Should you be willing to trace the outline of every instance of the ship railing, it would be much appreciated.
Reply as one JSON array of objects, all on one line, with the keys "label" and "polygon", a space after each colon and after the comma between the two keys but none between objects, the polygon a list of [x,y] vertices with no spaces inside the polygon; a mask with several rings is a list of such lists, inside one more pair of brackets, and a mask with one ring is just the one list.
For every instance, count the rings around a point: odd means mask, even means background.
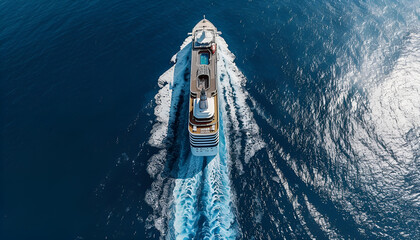
[{"label": "ship railing", "polygon": [[195,124],[190,122],[190,123],[192,126],[201,127],[208,127],[216,125],[216,123],[206,124]]}]

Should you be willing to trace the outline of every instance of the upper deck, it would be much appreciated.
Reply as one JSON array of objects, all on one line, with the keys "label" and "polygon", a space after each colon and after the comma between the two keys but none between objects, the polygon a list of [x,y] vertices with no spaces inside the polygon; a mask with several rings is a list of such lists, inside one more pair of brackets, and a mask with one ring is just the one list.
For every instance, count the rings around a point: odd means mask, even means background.
[{"label": "upper deck", "polygon": [[[204,87],[208,97],[214,96],[217,90],[216,79],[216,69],[217,55],[212,53],[210,48],[215,42],[217,34],[217,30],[215,26],[209,21],[207,19],[203,19],[193,28],[192,35],[193,38],[192,43],[191,73],[190,82],[191,80],[190,89],[191,94],[194,98],[198,96],[202,88]],[[209,75],[209,78],[205,77]]]}]

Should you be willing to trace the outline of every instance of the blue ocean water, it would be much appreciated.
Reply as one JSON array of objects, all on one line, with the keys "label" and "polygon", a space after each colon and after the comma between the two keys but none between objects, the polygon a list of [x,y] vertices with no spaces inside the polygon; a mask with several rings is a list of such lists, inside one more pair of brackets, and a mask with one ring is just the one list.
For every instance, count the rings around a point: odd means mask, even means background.
[{"label": "blue ocean water", "polygon": [[[74,1],[62,0],[12,1],[0,1],[0,146],[1,166],[0,239],[131,239],[194,238],[281,239],[420,239],[420,12],[419,1],[223,1]],[[187,34],[204,14],[223,33],[218,50],[220,54],[219,68],[222,118],[224,128],[221,153],[215,158],[195,158],[189,155],[183,114],[188,76],[188,43],[180,50]],[[176,64],[169,62],[178,51]]]}]

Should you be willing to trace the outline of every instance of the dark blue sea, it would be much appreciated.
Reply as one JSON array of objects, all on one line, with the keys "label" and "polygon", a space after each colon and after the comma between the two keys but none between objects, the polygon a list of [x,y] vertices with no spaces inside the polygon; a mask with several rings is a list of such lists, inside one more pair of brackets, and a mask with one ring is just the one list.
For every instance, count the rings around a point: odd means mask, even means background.
[{"label": "dark blue sea", "polygon": [[[37,0],[0,0],[0,192],[0,240],[29,239],[250,239],[420,239],[420,2],[412,0],[241,1]],[[214,157],[195,157],[190,154],[186,124],[191,40],[187,34],[204,15],[223,33],[217,40],[220,120],[220,152]]]}]

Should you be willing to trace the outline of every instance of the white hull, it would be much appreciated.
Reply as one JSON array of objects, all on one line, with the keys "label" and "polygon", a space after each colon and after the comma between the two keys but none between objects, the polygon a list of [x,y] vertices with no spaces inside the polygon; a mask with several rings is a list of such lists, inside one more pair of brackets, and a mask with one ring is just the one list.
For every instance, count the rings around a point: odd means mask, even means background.
[{"label": "white hull", "polygon": [[219,148],[218,144],[217,146],[213,147],[198,147],[198,148],[191,146],[191,151],[194,156],[212,156],[217,155]]}]

